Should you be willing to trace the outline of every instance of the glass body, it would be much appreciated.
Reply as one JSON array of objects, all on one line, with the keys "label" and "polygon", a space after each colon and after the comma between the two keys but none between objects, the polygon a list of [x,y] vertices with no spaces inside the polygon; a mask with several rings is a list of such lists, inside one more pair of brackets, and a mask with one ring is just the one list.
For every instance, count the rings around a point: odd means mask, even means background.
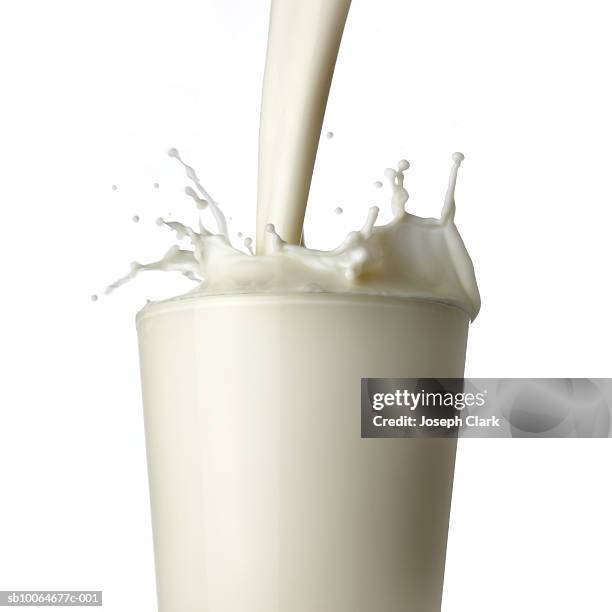
[{"label": "glass body", "polygon": [[365,377],[462,377],[469,317],[457,308],[433,302],[382,297],[300,294],[296,295],[244,295],[189,298],[152,305],[137,316],[159,605],[160,612],[427,612],[440,610],[456,441],[441,439],[360,439],[360,378]]}]

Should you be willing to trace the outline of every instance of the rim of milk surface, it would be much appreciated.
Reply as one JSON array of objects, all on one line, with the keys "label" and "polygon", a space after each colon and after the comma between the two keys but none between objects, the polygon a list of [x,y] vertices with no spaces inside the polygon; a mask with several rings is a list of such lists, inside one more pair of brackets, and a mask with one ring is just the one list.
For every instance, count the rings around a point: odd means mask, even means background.
[{"label": "rim of milk surface", "polygon": [[370,303],[382,306],[397,304],[405,305],[411,303],[421,305],[431,305],[458,310],[464,313],[469,322],[470,314],[465,308],[457,304],[427,297],[384,295],[380,294],[327,292],[294,292],[272,292],[268,293],[244,292],[217,294],[187,294],[160,301],[147,303],[136,315],[136,322],[137,326],[144,319],[174,311],[204,308],[220,302],[226,305],[240,305],[244,302],[281,305],[310,302],[339,303]]}]

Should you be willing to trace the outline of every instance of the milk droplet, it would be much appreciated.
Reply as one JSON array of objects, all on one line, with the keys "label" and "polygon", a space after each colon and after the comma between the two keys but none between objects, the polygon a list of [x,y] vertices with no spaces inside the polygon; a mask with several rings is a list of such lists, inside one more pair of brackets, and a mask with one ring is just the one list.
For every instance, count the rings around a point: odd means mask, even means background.
[{"label": "milk droplet", "polygon": [[158,217],[155,222],[156,222],[157,225],[161,227],[162,226],[164,225],[164,221],[162,217]]},{"label": "milk droplet", "polygon": [[237,232],[237,236],[238,238],[242,238],[243,237],[243,233],[241,232]]},{"label": "milk droplet", "polygon": [[343,208],[341,207],[336,207],[334,211],[336,215],[340,215],[343,214]]},{"label": "milk droplet", "polygon": [[398,168],[401,172],[405,171],[409,169],[410,165],[408,161],[404,159],[403,159],[398,162]]},{"label": "milk droplet", "polygon": [[135,223],[139,223],[140,219],[141,218],[137,215],[135,215],[132,217],[132,221]]},{"label": "milk droplet", "polygon": [[327,139],[332,139],[334,137],[334,133],[332,131],[328,131],[326,134]]},{"label": "milk droplet", "polygon": [[98,295],[94,294],[93,293],[90,297],[91,301],[94,302],[98,301]]},{"label": "milk droplet", "polygon": [[113,184],[111,188],[112,188],[113,191],[117,191],[118,190],[118,186],[114,184]]},{"label": "milk droplet", "polygon": [[158,184],[157,182],[153,184],[154,189],[159,189],[159,182]]},{"label": "milk droplet", "polygon": [[381,189],[383,187],[383,183],[381,181],[378,181],[374,182],[374,188],[377,189]]}]

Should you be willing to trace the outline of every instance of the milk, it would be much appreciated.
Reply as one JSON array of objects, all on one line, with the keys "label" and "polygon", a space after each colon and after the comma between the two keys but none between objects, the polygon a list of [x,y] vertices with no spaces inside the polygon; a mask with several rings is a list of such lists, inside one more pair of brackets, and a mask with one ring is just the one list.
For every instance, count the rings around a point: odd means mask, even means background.
[{"label": "milk", "polygon": [[400,612],[439,612],[456,441],[440,439],[360,439],[360,377],[462,377],[469,316],[462,309],[433,302],[379,296],[289,293],[281,295],[230,295],[186,298],[152,305],[139,313],[138,326],[159,607],[160,612]]},{"label": "milk", "polygon": [[291,244],[301,243],[303,222],[321,129],[338,50],[351,0],[277,0],[272,2],[271,9],[260,124],[258,193],[257,204],[257,253],[262,254],[269,252],[269,243],[265,231],[266,224],[272,223],[284,240]]},{"label": "milk", "polygon": [[[128,274],[114,282],[105,291],[109,293],[145,271],[177,271],[198,284],[188,297],[236,293],[320,292],[393,296],[437,301],[462,308],[473,320],[479,311],[480,299],[472,262],[455,224],[455,190],[459,168],[464,158],[461,153],[454,153],[447,192],[438,218],[421,218],[405,210],[409,197],[405,181],[410,164],[405,159],[385,171],[393,220],[385,226],[377,226],[378,207],[370,208],[361,228],[350,232],[336,248],[328,251],[310,249],[303,242],[303,221],[319,138],[335,63],[351,0],[272,0],[261,112],[256,236],[255,250],[251,237],[242,235],[240,244],[233,243],[225,213],[200,180],[194,167],[184,161],[176,148],[167,153],[182,165],[190,184],[184,189],[200,214],[198,228],[160,218],[157,225],[173,230],[178,243],[171,246],[159,260],[143,264],[134,261]],[[382,182],[375,182],[375,188],[382,188]]]},{"label": "milk", "polygon": [[346,0],[273,0],[261,117],[256,249],[248,236],[234,242],[226,214],[176,148],[168,152],[190,180],[185,190],[200,216],[197,227],[160,217],[158,225],[174,234],[176,241],[157,262],[132,264],[129,273],[108,287],[107,294],[146,271],[179,272],[196,283],[190,293],[144,307],[137,317],[159,606],[160,612],[405,612],[439,612],[455,456],[454,440],[360,439],[360,380],[364,377],[462,377],[468,327],[481,305],[472,262],[455,224],[455,189],[463,154],[453,154],[447,189],[436,218],[421,218],[408,211],[407,160],[402,160],[384,172],[392,221],[377,225],[378,207],[369,208],[362,224],[330,251],[311,250],[302,240],[303,219],[332,74],[350,2]]},{"label": "milk", "polygon": [[405,184],[405,174],[409,168],[407,160],[400,160],[395,168],[388,168],[385,173],[389,194],[389,207],[393,216],[392,221],[384,226],[376,225],[379,209],[371,206],[360,229],[349,233],[337,247],[329,251],[316,250],[286,242],[272,223],[267,223],[264,229],[267,248],[266,255],[253,255],[250,238],[244,238],[241,246],[232,242],[226,217],[214,198],[201,183],[194,168],[185,162],[175,148],[168,153],[182,165],[192,185],[185,190],[199,211],[208,211],[213,225],[207,225],[201,220],[197,229],[176,221],[158,219],[158,225],[172,231],[180,242],[188,243],[189,248],[173,245],[160,260],[145,264],[133,263],[129,273],[108,286],[108,294],[145,271],[178,271],[197,283],[197,287],[187,295],[174,298],[179,300],[189,297],[236,293],[320,292],[393,296],[436,301],[460,307],[474,320],[480,308],[480,299],[472,262],[454,222],[456,181],[463,154],[454,153],[446,195],[441,202],[441,212],[439,218],[423,218],[405,211],[409,196]]}]

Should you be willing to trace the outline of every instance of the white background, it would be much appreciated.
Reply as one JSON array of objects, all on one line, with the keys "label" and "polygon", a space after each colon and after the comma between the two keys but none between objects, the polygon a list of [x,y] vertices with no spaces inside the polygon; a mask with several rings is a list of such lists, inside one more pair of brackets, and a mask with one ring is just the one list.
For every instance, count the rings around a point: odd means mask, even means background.
[{"label": "white background", "polygon": [[[140,1],[26,0],[3,4],[0,16],[0,169],[2,304],[0,427],[0,589],[102,589],[107,611],[154,611],[154,577],[134,315],[145,299],[169,296],[190,287],[186,280],[152,275],[95,304],[88,297],[125,272],[130,261],[159,257],[171,243],[171,236],[153,224],[160,214],[192,220],[191,208],[182,193],[184,175],[164,151],[176,145],[233,217],[233,231],[253,232],[258,113],[267,24],[267,2],[255,0]],[[466,153],[457,194],[457,223],[476,264],[483,301],[483,311],[471,329],[466,374],[473,376],[610,376],[610,260],[612,120],[610,9],[605,1],[355,0],[347,25],[324,128],[337,136],[322,141],[305,234],[313,246],[330,247],[362,220],[369,204],[386,202],[371,184],[402,156],[413,162],[408,177],[411,211],[427,216],[439,213],[453,150]],[[612,444],[608,441],[467,441],[462,444],[458,456],[443,611],[610,610],[609,588]],[[338,204],[346,211],[340,218],[332,213]]]}]

